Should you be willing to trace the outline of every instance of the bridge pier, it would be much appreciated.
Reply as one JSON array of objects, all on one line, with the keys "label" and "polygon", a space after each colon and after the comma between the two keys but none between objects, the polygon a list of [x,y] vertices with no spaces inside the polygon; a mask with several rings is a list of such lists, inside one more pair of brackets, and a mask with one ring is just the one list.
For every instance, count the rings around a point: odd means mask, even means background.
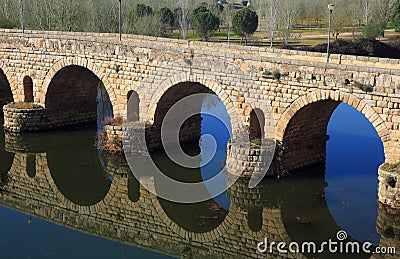
[{"label": "bridge pier", "polygon": [[72,119],[67,120],[63,117],[59,117],[52,113],[51,109],[44,108],[41,104],[31,103],[12,103],[6,105],[3,107],[4,115],[4,130],[11,132],[30,132],[47,131],[53,129],[69,127],[75,127],[81,125],[95,124],[95,121],[92,115],[84,113],[78,114]]},{"label": "bridge pier", "polygon": [[377,225],[376,227],[377,231],[381,236],[379,247],[395,247],[395,253],[380,254],[375,254],[370,258],[400,258],[400,222],[399,209],[392,208],[380,202],[378,204],[378,212]]},{"label": "bridge pier", "polygon": [[395,172],[390,172],[385,170],[385,163],[379,167],[378,172],[379,185],[378,190],[378,200],[383,204],[395,208],[400,209],[400,177],[399,172],[393,171]]}]

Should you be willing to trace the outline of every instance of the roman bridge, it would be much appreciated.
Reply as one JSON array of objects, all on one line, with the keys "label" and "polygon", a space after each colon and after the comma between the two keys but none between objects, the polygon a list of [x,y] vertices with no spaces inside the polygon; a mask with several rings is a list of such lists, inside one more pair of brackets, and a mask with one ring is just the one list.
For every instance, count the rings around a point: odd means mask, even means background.
[{"label": "roman bridge", "polygon": [[[288,50],[280,50],[246,46],[229,46],[225,44],[199,42],[129,35],[124,35],[121,42],[116,34],[76,33],[29,31],[0,30],[0,92],[2,105],[11,102],[35,102],[34,110],[23,106],[5,106],[5,128],[12,131],[33,131],[83,123],[96,120],[96,99],[108,100],[114,117],[120,116],[126,121],[142,121],[159,128],[167,110],[180,99],[195,93],[215,93],[222,100],[230,116],[233,131],[248,127],[257,136],[275,138],[282,141],[289,151],[289,158],[286,163],[287,169],[294,169],[323,160],[325,156],[326,129],[331,115],[340,102],[349,104],[366,116],[375,128],[383,143],[387,163],[400,161],[400,60],[342,55],[331,55],[329,64],[325,64],[326,54]],[[185,125],[189,134],[199,125],[193,122]],[[257,122],[255,116],[262,120]]]}]

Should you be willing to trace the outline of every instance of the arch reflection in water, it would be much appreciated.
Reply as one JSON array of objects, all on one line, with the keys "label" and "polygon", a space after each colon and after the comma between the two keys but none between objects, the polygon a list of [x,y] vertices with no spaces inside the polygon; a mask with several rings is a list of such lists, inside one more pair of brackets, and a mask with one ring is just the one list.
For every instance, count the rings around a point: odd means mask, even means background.
[{"label": "arch reflection in water", "polygon": [[101,201],[105,197],[109,190],[111,185],[111,180],[103,168],[99,160],[97,148],[94,145],[94,140],[95,130],[89,130],[80,131],[78,135],[74,132],[50,134],[49,146],[47,150],[47,159],[51,175],[57,187],[64,196],[69,200],[78,205],[85,206],[91,206]]},{"label": "arch reflection in water", "polygon": [[[306,176],[291,177],[281,181],[268,179],[254,189],[249,189],[245,180],[238,181],[227,191],[231,203],[229,213],[220,224],[208,224],[207,228],[197,225],[200,221],[193,221],[183,225],[181,218],[190,216],[173,208],[168,208],[146,189],[139,186],[140,198],[133,203],[129,196],[129,181],[126,162],[112,163],[109,159],[104,161],[108,171],[119,184],[107,207],[107,210],[92,211],[88,210],[78,211],[70,209],[54,195],[60,189],[54,189],[47,185],[46,174],[39,165],[35,178],[31,178],[25,173],[26,169],[17,167],[26,167],[26,163],[17,163],[11,172],[13,181],[7,184],[8,192],[0,197],[0,204],[23,212],[33,216],[40,217],[60,225],[94,235],[165,254],[178,257],[205,257],[210,258],[233,257],[260,257],[256,252],[256,244],[266,237],[270,240],[279,241],[325,240],[334,237],[339,227],[331,216],[323,194],[326,184],[320,170],[312,171]],[[398,226],[394,225],[398,220],[398,215],[380,208],[378,221],[380,229],[386,233],[381,242],[385,244],[394,244],[396,236],[389,233],[397,233]],[[297,217],[310,217],[309,225],[298,223]],[[208,206],[199,206],[192,215],[209,210]],[[143,184],[152,185],[151,178],[140,179]],[[54,144],[59,145],[60,141],[53,141],[47,143],[49,151]],[[11,228],[14,234],[18,231],[24,231],[19,227]],[[68,139],[68,132],[60,135],[64,139]],[[7,224],[7,220],[1,220],[0,226],[3,230],[2,224]],[[301,255],[280,255],[301,258]],[[65,242],[65,248],[74,244]],[[7,235],[7,239],[12,239],[13,235]],[[279,256],[275,250],[273,257]],[[41,246],[45,246],[47,242],[43,241]],[[94,250],[92,255],[97,256]]]}]

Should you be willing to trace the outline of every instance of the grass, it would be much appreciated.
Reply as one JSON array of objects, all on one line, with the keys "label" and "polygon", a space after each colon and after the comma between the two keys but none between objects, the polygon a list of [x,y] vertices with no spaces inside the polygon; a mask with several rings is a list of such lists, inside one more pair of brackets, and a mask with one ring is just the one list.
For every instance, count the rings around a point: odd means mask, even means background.
[{"label": "grass", "polygon": [[42,105],[34,103],[19,102],[17,103],[12,103],[8,104],[8,107],[12,108],[21,109],[42,109],[43,107]]},{"label": "grass", "polygon": [[[312,28],[312,31],[308,28],[295,27],[292,33],[296,36],[290,40],[289,45],[290,48],[308,48],[327,43],[327,29],[325,25],[317,28]],[[252,36],[248,36],[248,45],[269,48],[270,44],[269,40],[266,35],[265,26],[261,21],[259,28]],[[218,31],[214,32],[210,39],[210,42],[222,42],[227,43],[227,27],[222,25]],[[347,27],[342,29],[338,38],[338,40],[343,39],[352,40],[352,27]],[[234,45],[244,45],[244,42],[241,41],[241,37],[235,34],[231,28],[230,35],[230,43]],[[392,37],[397,35],[400,36],[400,33],[395,32],[388,26],[385,32],[385,38],[379,39],[385,42],[388,37]],[[205,41],[196,34],[193,30],[189,30],[187,40],[198,41]],[[277,37],[274,41],[273,48],[282,48],[284,45],[281,38]],[[364,28],[355,26],[355,38],[359,38]],[[178,39],[178,30],[174,30],[170,36],[172,38]],[[335,42],[335,37],[331,37],[331,42]]]}]

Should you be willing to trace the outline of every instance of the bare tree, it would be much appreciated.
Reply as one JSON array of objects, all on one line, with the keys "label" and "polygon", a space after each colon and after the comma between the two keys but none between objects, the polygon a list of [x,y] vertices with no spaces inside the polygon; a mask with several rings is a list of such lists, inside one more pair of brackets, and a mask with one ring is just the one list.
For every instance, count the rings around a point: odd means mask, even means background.
[{"label": "bare tree", "polygon": [[278,35],[283,39],[285,46],[289,46],[289,41],[292,37],[292,31],[294,23],[298,16],[299,6],[299,5],[298,1],[294,0],[281,0],[281,3],[278,14],[278,18],[277,22],[278,26]]},{"label": "bare tree", "polygon": [[369,4],[370,0],[366,0],[364,1],[364,5],[365,21],[365,25],[368,25],[369,15]]},{"label": "bare tree", "polygon": [[279,6],[281,0],[267,0],[268,2],[268,6],[269,6],[266,17],[267,31],[267,38],[271,39],[270,40],[270,48],[274,47],[273,46],[273,43],[275,39],[275,31],[277,19],[278,12]]},{"label": "bare tree", "polygon": [[180,30],[181,36],[182,34],[183,39],[187,39],[188,32],[189,28],[189,5],[188,0],[178,0],[177,2],[180,9],[180,11],[178,19]]}]

